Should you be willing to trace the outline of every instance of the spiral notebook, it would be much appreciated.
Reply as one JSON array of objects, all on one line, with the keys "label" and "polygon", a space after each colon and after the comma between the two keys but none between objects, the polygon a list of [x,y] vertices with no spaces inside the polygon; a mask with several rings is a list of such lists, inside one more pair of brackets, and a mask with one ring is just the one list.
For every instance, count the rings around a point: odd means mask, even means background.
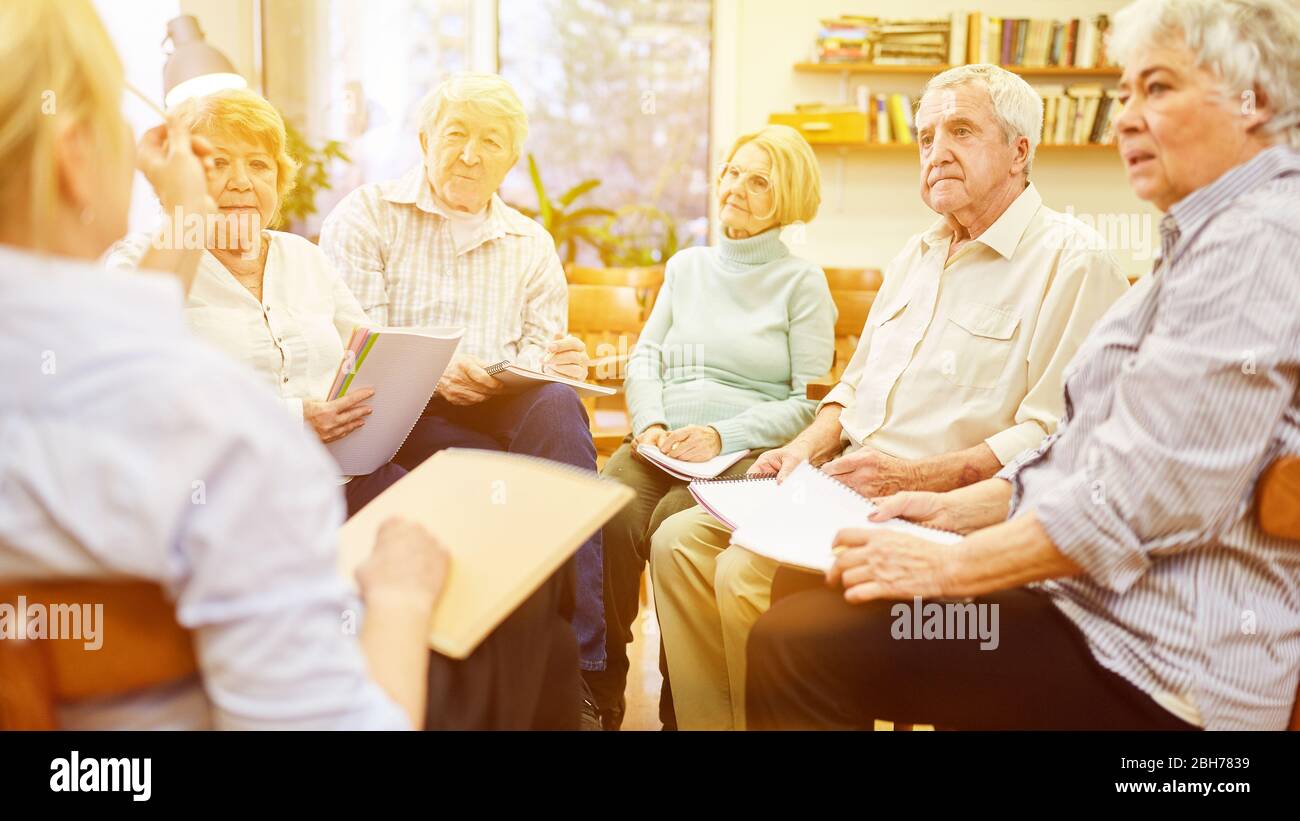
[{"label": "spiral notebook", "polygon": [[353,585],[357,567],[370,555],[380,524],[395,515],[425,526],[452,555],[448,578],[432,616],[428,639],[433,650],[455,659],[467,658],[485,637],[545,581],[594,533],[635,495],[630,488],[586,470],[534,457],[465,449],[446,449],[430,457],[348,520],[340,530],[339,571]]},{"label": "spiral notebook", "polygon": [[581,394],[600,396],[607,396],[616,394],[615,389],[536,370],[508,361],[501,361],[487,367],[486,371],[506,385],[508,389],[520,390],[536,386],[537,383],[554,382],[571,386]]},{"label": "spiral notebook", "polygon": [[695,479],[713,479],[750,454],[748,449],[720,455],[701,462],[690,462],[670,457],[653,445],[637,445],[636,449],[637,453],[669,475],[689,482]]},{"label": "spiral notebook", "polygon": [[835,535],[843,528],[885,529],[908,533],[936,543],[951,544],[963,538],[958,534],[922,526],[896,518],[883,522],[870,522],[867,517],[875,510],[874,504],[843,484],[804,462],[779,485],[772,474],[728,480],[697,480],[689,485],[693,497],[716,518],[733,530],[731,542],[758,554],[783,563],[823,572],[829,569],[834,560],[832,548]]},{"label": "spiral notebook", "polygon": [[367,403],[372,409],[363,426],[326,446],[345,477],[369,474],[392,459],[410,434],[436,389],[437,383],[450,361],[464,332],[461,328],[358,328],[353,331],[328,396],[332,400],[363,388],[374,388],[375,394]]}]

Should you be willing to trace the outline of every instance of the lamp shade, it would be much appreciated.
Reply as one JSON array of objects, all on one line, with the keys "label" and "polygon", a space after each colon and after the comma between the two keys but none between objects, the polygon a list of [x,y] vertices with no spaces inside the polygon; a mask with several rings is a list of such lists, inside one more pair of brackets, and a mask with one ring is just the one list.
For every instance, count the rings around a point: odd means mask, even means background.
[{"label": "lamp shade", "polygon": [[171,41],[173,49],[166,62],[163,71],[164,105],[169,108],[189,98],[209,94],[223,89],[247,87],[247,80],[237,73],[229,60],[218,50],[207,43],[196,18],[191,15],[182,15],[167,23],[167,40]]}]

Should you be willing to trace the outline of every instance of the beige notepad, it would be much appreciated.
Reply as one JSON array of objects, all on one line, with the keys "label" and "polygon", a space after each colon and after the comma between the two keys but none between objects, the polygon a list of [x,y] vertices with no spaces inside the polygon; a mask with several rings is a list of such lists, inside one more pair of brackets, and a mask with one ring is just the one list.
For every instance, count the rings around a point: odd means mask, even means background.
[{"label": "beige notepad", "polygon": [[451,554],[449,576],[431,620],[430,645],[437,652],[458,660],[467,657],[497,625],[562,565],[582,543],[635,496],[631,489],[576,468],[536,458],[485,451],[448,449],[434,455],[352,517],[340,530],[340,572],[353,586],[355,570],[371,552],[379,525],[394,515],[418,522],[436,536]]}]

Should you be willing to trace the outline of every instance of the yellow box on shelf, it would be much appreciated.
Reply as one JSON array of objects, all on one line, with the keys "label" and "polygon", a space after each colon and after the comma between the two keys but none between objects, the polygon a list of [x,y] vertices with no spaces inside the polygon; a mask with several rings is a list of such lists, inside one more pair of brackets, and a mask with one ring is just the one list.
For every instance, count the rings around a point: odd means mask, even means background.
[{"label": "yellow box on shelf", "polygon": [[769,116],[769,124],[780,124],[789,126],[799,131],[811,144],[826,143],[864,143],[870,140],[871,119],[868,114],[850,107],[827,107],[784,113],[774,113]]}]

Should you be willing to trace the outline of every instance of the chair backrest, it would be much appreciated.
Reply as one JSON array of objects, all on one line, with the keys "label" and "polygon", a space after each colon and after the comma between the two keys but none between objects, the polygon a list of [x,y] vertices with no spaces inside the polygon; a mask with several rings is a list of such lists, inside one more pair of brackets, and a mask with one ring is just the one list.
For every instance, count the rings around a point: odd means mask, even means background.
[{"label": "chair backrest", "polygon": [[5,582],[0,585],[0,602],[34,615],[44,611],[46,639],[23,640],[7,637],[0,640],[0,729],[57,729],[57,707],[61,704],[114,696],[195,677],[198,669],[190,634],[175,622],[175,608],[156,584],[140,581],[102,582],[76,581],[44,582]]},{"label": "chair backrest", "polygon": [[565,269],[568,282],[572,285],[615,286],[631,287],[635,290],[640,306],[641,320],[647,319],[664,279],[664,266],[605,268],[592,268],[570,264]]},{"label": "chair backrest", "polygon": [[592,377],[598,381],[617,379],[622,372],[618,367],[608,368],[600,363],[625,358],[633,349],[643,325],[642,308],[636,290],[630,286],[598,285],[572,285],[568,286],[569,296],[569,332],[584,341],[593,364]]},{"label": "chair backrest", "polygon": [[[1300,456],[1284,456],[1274,461],[1260,478],[1256,493],[1258,523],[1264,532],[1279,538],[1300,541]],[[1300,730],[1300,691],[1298,691],[1289,729]]]},{"label": "chair backrest", "polygon": [[829,287],[833,291],[841,290],[848,291],[878,291],[883,281],[883,276],[881,271],[877,269],[851,268],[823,268]]},{"label": "chair backrest", "polygon": [[842,374],[857,347],[871,307],[876,295],[876,291],[845,290],[832,290],[831,295],[838,311],[835,329],[835,357],[831,375],[836,381]]}]

